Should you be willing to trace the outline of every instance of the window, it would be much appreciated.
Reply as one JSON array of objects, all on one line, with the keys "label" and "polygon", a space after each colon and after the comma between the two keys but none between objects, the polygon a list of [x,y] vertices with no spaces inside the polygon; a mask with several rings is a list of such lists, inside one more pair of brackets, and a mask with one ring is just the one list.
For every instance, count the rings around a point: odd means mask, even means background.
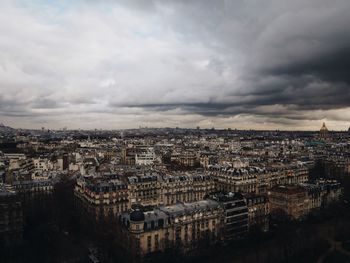
[{"label": "window", "polygon": [[175,232],[175,238],[177,242],[180,242],[181,240],[181,228],[177,228]]},{"label": "window", "polygon": [[151,236],[148,236],[147,239],[147,246],[148,252],[151,252]]},{"label": "window", "polygon": [[157,233],[155,236],[155,250],[158,250],[159,248],[159,236]]}]

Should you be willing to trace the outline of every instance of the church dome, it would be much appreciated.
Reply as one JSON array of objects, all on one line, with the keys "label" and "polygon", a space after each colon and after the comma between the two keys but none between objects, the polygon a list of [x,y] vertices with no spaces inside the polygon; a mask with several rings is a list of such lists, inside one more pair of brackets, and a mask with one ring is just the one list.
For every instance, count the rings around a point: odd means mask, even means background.
[{"label": "church dome", "polygon": [[324,132],[328,131],[327,127],[326,126],[324,122],[320,130],[322,132]]},{"label": "church dome", "polygon": [[137,222],[144,221],[145,217],[143,212],[141,210],[137,209],[133,211],[130,214],[130,221]]}]

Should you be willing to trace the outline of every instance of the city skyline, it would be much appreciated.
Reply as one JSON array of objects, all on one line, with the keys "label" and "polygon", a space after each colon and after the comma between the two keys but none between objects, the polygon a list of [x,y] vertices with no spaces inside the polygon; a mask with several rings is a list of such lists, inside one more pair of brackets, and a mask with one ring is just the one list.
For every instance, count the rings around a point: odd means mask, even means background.
[{"label": "city skyline", "polygon": [[[242,128],[242,129],[226,127],[222,127],[218,128],[213,126],[209,128],[210,127],[177,127],[179,126],[173,127],[167,126],[157,127],[153,126],[147,127],[149,126],[143,126],[128,128],[105,128],[107,129],[99,128],[79,128],[62,127],[58,128],[42,127],[25,128],[19,127],[11,127],[4,124],[0,122],[0,128],[19,130],[38,131],[86,131],[126,131],[147,129],[150,130],[174,129],[187,130],[203,130],[209,131],[207,130],[224,131],[237,131],[242,132],[246,131],[265,132],[306,132],[319,133],[320,129],[314,130],[302,129],[296,130],[298,129],[254,129],[248,128],[246,129]],[[326,129],[330,132],[341,133],[343,132],[348,133],[350,130],[350,126],[348,129],[340,130]],[[322,131],[322,126],[321,128]]]},{"label": "city skyline", "polygon": [[0,47],[0,123],[16,128],[42,128],[59,129],[65,127],[72,129],[117,129],[136,128],[140,126],[159,127],[255,129],[260,130],[319,130],[324,121],[329,130],[347,130],[350,125],[350,97],[347,69],[350,64],[350,16],[350,3],[344,0],[333,3],[326,1],[296,1],[285,3],[278,1],[161,1],[89,1],[5,0],[0,3],[2,11],[0,27],[1,36]]}]

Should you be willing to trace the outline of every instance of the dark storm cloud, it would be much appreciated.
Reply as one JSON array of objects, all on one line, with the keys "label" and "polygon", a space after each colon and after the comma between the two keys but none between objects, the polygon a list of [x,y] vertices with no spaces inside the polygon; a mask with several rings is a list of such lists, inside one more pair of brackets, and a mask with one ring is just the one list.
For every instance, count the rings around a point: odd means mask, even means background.
[{"label": "dark storm cloud", "polygon": [[[298,121],[328,119],[344,121],[350,106],[350,15],[350,2],[346,0],[298,0],[292,1],[270,0],[266,1],[254,0],[249,1],[173,0],[72,1],[58,7],[49,3],[42,9],[36,0],[24,6],[5,0],[2,4],[5,10],[0,18],[0,92],[0,114],[4,116],[28,115],[50,123],[52,116],[64,122],[69,113],[82,115],[80,119],[90,120],[99,115],[106,123],[112,114],[121,122],[154,121],[154,115],[174,125],[202,122],[210,126],[216,119],[240,116],[253,122],[260,118],[259,123],[269,122],[290,125]],[[37,10],[49,11],[44,13]]]},{"label": "dark storm cloud", "polygon": [[349,84],[350,82],[350,75],[348,70],[350,67],[350,42],[349,47],[345,48],[340,48],[336,50],[329,54],[322,54],[318,57],[299,61],[294,61],[290,64],[284,65],[270,69],[262,70],[262,74],[270,75],[293,76],[311,75],[317,78],[322,79],[326,81],[330,81],[343,82]]},{"label": "dark storm cloud", "polygon": [[[350,17],[346,14],[350,13],[350,3],[346,1],[337,1],[331,4],[324,1],[314,1],[312,5],[305,9],[301,8],[293,11],[280,14],[259,37],[252,57],[250,57],[247,73],[254,78],[262,80],[272,76],[277,83],[271,94],[269,88],[259,84],[259,81],[250,82],[252,89],[260,93],[269,95],[265,102],[269,104],[294,104],[303,109],[326,109],[346,107],[350,105],[350,76],[348,72],[350,64],[350,27],[349,29]],[[258,100],[258,106],[265,101]]]},{"label": "dark storm cloud", "polygon": [[[179,1],[166,1],[166,5],[159,1],[154,1],[152,6],[168,5],[172,8],[174,16],[178,16],[184,19],[169,20],[172,26],[194,41],[209,40],[209,44],[216,43],[219,50],[227,52],[224,62],[213,59],[208,65],[221,74],[223,65],[231,62],[231,52],[240,51],[243,58],[239,84],[235,83],[230,87],[225,88],[224,92],[228,96],[226,100],[206,101],[198,103],[184,102],[167,103],[131,104],[129,106],[145,107],[151,110],[165,110],[172,109],[177,106],[187,111],[209,116],[249,113],[275,115],[287,115],[287,112],[266,113],[255,109],[263,105],[293,105],[302,110],[323,110],[336,109],[350,106],[350,26],[350,1],[336,1],[331,3],[327,1],[269,1],[262,4],[257,1],[195,1],[191,2]],[[144,1],[136,1],[141,7]]]}]

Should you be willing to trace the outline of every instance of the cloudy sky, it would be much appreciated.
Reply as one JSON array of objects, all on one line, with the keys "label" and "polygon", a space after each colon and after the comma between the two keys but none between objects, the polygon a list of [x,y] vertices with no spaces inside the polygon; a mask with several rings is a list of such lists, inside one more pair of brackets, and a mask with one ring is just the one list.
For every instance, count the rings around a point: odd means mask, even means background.
[{"label": "cloudy sky", "polygon": [[292,129],[315,130],[325,121],[330,130],[346,130],[350,125],[350,0],[263,0],[134,0],[75,0],[0,0],[0,121],[13,127],[32,128],[99,128],[117,129],[142,126],[161,127],[206,127],[250,129]]}]

